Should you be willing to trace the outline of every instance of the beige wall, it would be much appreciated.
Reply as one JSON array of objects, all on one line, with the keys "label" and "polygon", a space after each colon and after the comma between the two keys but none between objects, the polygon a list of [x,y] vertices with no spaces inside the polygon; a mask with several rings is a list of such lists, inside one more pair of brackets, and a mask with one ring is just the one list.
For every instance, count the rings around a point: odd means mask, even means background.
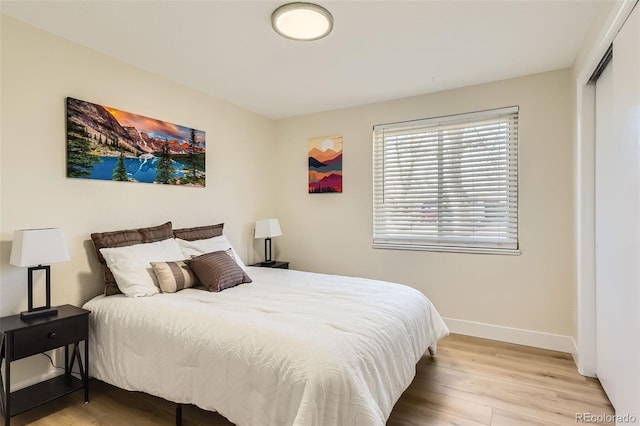
[{"label": "beige wall", "polygon": [[[565,335],[572,334],[572,308],[574,304],[572,193],[571,72],[559,71],[394,101],[276,121],[272,121],[3,16],[1,22],[0,239],[0,315],[14,314],[26,308],[26,270],[8,265],[13,230],[22,228],[55,226],[63,228],[70,247],[71,262],[52,265],[53,304],[80,304],[101,292],[100,273],[88,235],[92,232],[153,225],[172,220],[177,227],[226,222],[225,231],[247,263],[262,259],[262,244],[252,239],[253,223],[259,217],[279,217],[285,235],[274,240],[276,258],[290,260],[295,269],[371,277],[405,283],[426,292],[445,317]],[[371,132],[374,124],[500,107],[520,104],[520,226],[521,256],[510,256],[379,250],[371,249]],[[65,99],[67,95],[207,131],[207,187],[203,189],[65,178]],[[306,176],[307,140],[315,136],[344,135],[344,194],[307,194]],[[25,382],[47,368],[45,359],[19,363],[16,380]]]},{"label": "beige wall", "polygon": [[[8,265],[13,230],[24,228],[55,226],[63,229],[69,244],[71,261],[52,265],[52,302],[80,304],[101,292],[100,273],[89,237],[91,232],[155,225],[170,220],[178,227],[226,222],[225,230],[243,258],[253,260],[252,223],[268,212],[269,198],[264,188],[270,186],[269,166],[265,160],[270,155],[275,127],[272,121],[161,78],[3,16],[1,26],[1,135],[0,280],[0,316],[16,313],[26,308],[26,269]],[[65,100],[67,96],[102,104],[207,131],[207,188],[191,188],[66,178],[65,149]],[[169,62],[157,66],[177,66]]]},{"label": "beige wall", "polygon": [[[573,171],[571,74],[568,69],[488,84],[376,104],[280,120],[277,124],[278,157],[276,211],[282,225],[283,236],[274,240],[278,258],[291,261],[294,269],[362,276],[405,283],[421,290],[431,298],[444,317],[564,335],[573,335],[574,278],[573,211]],[[377,124],[510,106],[520,105],[519,162],[519,228],[521,256],[444,253],[372,249],[372,126]],[[307,141],[310,137],[344,135],[344,192],[340,194],[307,194]]]}]

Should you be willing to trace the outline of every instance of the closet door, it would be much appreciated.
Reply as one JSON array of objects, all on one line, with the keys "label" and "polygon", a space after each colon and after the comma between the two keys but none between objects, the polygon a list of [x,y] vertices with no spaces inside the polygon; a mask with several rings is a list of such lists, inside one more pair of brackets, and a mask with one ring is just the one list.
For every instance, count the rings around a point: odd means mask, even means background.
[{"label": "closet door", "polygon": [[633,415],[640,422],[640,176],[640,10],[636,7],[616,38],[613,45],[613,58],[596,83],[596,319],[597,341],[597,374],[618,415]]},{"label": "closet door", "polygon": [[595,152],[596,164],[596,208],[595,212],[596,222],[596,293],[597,375],[610,400],[614,401],[616,371],[617,341],[623,340],[623,330],[615,325],[623,322],[622,313],[616,307],[620,297],[618,286],[614,285],[614,281],[618,281],[616,255],[619,236],[612,228],[618,225],[616,218],[618,208],[611,208],[619,198],[616,173],[616,155],[613,145],[613,64],[609,63],[596,82],[596,148]]}]

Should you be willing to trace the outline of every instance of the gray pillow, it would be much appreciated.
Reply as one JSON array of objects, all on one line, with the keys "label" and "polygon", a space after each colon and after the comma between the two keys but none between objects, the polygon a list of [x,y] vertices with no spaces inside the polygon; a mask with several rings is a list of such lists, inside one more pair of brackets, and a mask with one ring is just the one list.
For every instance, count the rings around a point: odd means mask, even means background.
[{"label": "gray pillow", "polygon": [[199,256],[193,257],[188,263],[192,270],[200,281],[209,291],[216,292],[244,283],[252,283],[251,279],[232,257],[231,257],[224,251],[216,251],[216,252],[204,254]]},{"label": "gray pillow", "polygon": [[95,249],[96,255],[99,261],[103,266],[105,286],[104,294],[108,296],[122,293],[117,286],[112,272],[108,267],[105,260],[100,251],[103,248],[113,248],[129,246],[144,243],[151,243],[173,238],[172,225],[171,221],[161,225],[152,227],[97,233],[92,233],[91,236]]},{"label": "gray pillow", "polygon": [[224,224],[222,223],[220,224],[203,226],[187,228],[173,229],[173,234],[175,238],[177,238],[188,241],[192,241],[212,238],[213,237],[220,236],[223,234],[223,230]]}]

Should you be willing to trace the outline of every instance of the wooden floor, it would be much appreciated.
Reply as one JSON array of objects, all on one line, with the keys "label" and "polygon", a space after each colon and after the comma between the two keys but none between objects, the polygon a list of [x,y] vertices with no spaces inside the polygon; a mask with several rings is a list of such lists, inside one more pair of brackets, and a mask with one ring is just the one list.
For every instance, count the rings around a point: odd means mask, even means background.
[{"label": "wooden floor", "polygon": [[[388,426],[449,425],[471,426],[480,425],[506,426],[551,425],[580,425],[576,418],[577,413],[613,414],[612,408],[598,381],[580,376],[570,355],[562,353],[456,335],[452,335],[440,341],[436,358],[425,356],[418,364],[416,378],[395,406],[388,422]],[[124,391],[93,379],[91,383],[91,403],[82,404],[82,393],[78,392],[13,418],[12,425],[52,425],[79,426],[94,425],[117,426],[173,425],[175,404],[148,395]],[[188,405],[183,412],[184,426],[198,425],[229,426],[230,422],[218,414],[205,411]]]}]

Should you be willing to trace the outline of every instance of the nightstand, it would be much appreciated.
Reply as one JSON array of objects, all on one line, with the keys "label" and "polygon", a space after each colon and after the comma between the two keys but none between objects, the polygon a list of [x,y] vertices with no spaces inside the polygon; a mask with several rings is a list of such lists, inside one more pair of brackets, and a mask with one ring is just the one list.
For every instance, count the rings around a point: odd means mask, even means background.
[{"label": "nightstand", "polygon": [[[4,417],[6,426],[10,426],[10,418],[25,411],[83,388],[85,403],[89,401],[88,319],[90,311],[70,305],[58,306],[58,315],[24,320],[18,314],[0,318],[0,369],[4,362],[4,373],[6,388],[2,385],[2,375],[0,371],[0,412]],[[11,362],[61,347],[65,347],[65,373],[53,378],[16,391],[11,392]],[[76,360],[79,368],[81,380],[71,374]],[[84,340],[84,364],[79,349],[79,342]]]},{"label": "nightstand", "polygon": [[289,262],[280,261],[276,261],[272,263],[264,263],[262,262],[250,265],[248,266],[261,267],[273,268],[282,269],[289,269]]}]

